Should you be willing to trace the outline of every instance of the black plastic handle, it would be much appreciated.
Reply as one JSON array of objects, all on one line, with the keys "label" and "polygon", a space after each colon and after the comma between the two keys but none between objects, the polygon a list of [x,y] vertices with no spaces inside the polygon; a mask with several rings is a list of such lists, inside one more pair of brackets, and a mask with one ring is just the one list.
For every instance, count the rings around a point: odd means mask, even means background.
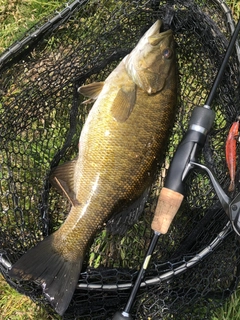
[{"label": "black plastic handle", "polygon": [[214,120],[215,116],[214,111],[206,107],[195,107],[191,116],[189,128],[178,147],[170,166],[165,182],[164,186],[167,188],[182,194],[185,195],[185,186],[184,181],[191,168],[190,161],[191,160],[195,161],[197,157],[198,152],[202,149],[204,145],[206,140],[206,136],[210,129]]}]

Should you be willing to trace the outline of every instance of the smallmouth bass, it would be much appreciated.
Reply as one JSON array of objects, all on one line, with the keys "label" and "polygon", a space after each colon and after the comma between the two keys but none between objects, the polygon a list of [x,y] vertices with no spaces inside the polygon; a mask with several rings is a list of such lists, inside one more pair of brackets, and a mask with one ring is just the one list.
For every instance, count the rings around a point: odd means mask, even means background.
[{"label": "smallmouth bass", "polygon": [[98,228],[116,212],[126,211],[128,207],[137,204],[142,195],[152,182],[155,168],[163,153],[169,130],[173,122],[177,95],[176,90],[176,73],[173,35],[171,30],[160,32],[161,22],[159,19],[143,36],[131,53],[127,55],[111,73],[104,82],[90,84],[80,88],[78,92],[91,99],[96,100],[85,123],[80,136],[78,158],[56,168],[52,174],[53,184],[64,193],[72,204],[68,217],[59,229],[39,243],[22,256],[13,266],[9,273],[11,277],[41,282],[43,292],[57,312],[61,315],[65,312],[71,300],[79,278],[86,250]]}]

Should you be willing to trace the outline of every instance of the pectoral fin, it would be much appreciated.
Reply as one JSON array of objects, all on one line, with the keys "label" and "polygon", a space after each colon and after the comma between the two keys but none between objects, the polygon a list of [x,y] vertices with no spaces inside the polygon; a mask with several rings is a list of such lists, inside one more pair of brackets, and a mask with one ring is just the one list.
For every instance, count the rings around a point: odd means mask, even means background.
[{"label": "pectoral fin", "polygon": [[132,85],[126,86],[122,86],[119,90],[113,102],[111,109],[112,114],[116,121],[121,122],[125,122],[129,117],[133,110],[136,100],[136,85],[134,84]]},{"label": "pectoral fin", "polygon": [[78,90],[79,93],[86,97],[87,97],[91,98],[87,100],[82,103],[87,103],[92,102],[92,101],[97,99],[99,95],[103,88],[104,84],[104,82],[93,82],[93,83],[80,87]]},{"label": "pectoral fin", "polygon": [[75,166],[77,159],[77,158],[73,160],[59,166],[54,169],[53,170],[50,176],[50,181],[53,186],[70,201],[73,206],[75,206],[79,204],[76,198],[76,196],[74,190],[74,176]]}]

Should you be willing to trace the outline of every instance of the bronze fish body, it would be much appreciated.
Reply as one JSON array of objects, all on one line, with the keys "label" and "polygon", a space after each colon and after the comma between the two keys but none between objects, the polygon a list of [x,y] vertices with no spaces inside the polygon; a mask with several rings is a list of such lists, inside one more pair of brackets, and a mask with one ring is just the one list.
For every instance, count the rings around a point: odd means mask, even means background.
[{"label": "bronze fish body", "polygon": [[84,95],[96,100],[88,116],[80,136],[79,147],[79,154],[77,159],[57,167],[53,173],[54,183],[60,187],[73,205],[66,220],[59,229],[25,254],[14,264],[10,272],[10,276],[23,279],[39,281],[43,288],[43,292],[58,313],[62,315],[68,307],[77,284],[85,254],[91,240],[99,227],[110,218],[114,212],[118,212],[140,198],[153,179],[153,173],[157,162],[161,156],[169,131],[174,119],[174,111],[176,103],[176,76],[173,34],[171,30],[159,33],[161,23],[159,19],[145,34],[131,53],[124,58],[103,83],[95,83],[81,87],[79,91]]}]

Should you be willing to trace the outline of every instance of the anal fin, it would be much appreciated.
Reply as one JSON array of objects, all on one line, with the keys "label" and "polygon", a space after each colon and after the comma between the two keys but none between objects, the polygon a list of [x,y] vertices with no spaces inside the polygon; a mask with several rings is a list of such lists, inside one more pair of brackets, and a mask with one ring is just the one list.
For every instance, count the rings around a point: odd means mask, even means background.
[{"label": "anal fin", "polygon": [[55,180],[59,187],[62,191],[63,193],[69,201],[73,206],[79,205],[79,203],[75,196],[75,193],[73,191],[69,190],[68,186],[65,181],[61,180],[56,177],[54,177]]},{"label": "anal fin", "polygon": [[74,175],[77,158],[73,160],[72,160],[53,169],[53,170],[50,176],[50,181],[53,186],[57,189],[60,194],[62,194],[67,197],[67,198],[71,203],[74,206],[79,204],[76,198],[76,196],[74,190]]}]

